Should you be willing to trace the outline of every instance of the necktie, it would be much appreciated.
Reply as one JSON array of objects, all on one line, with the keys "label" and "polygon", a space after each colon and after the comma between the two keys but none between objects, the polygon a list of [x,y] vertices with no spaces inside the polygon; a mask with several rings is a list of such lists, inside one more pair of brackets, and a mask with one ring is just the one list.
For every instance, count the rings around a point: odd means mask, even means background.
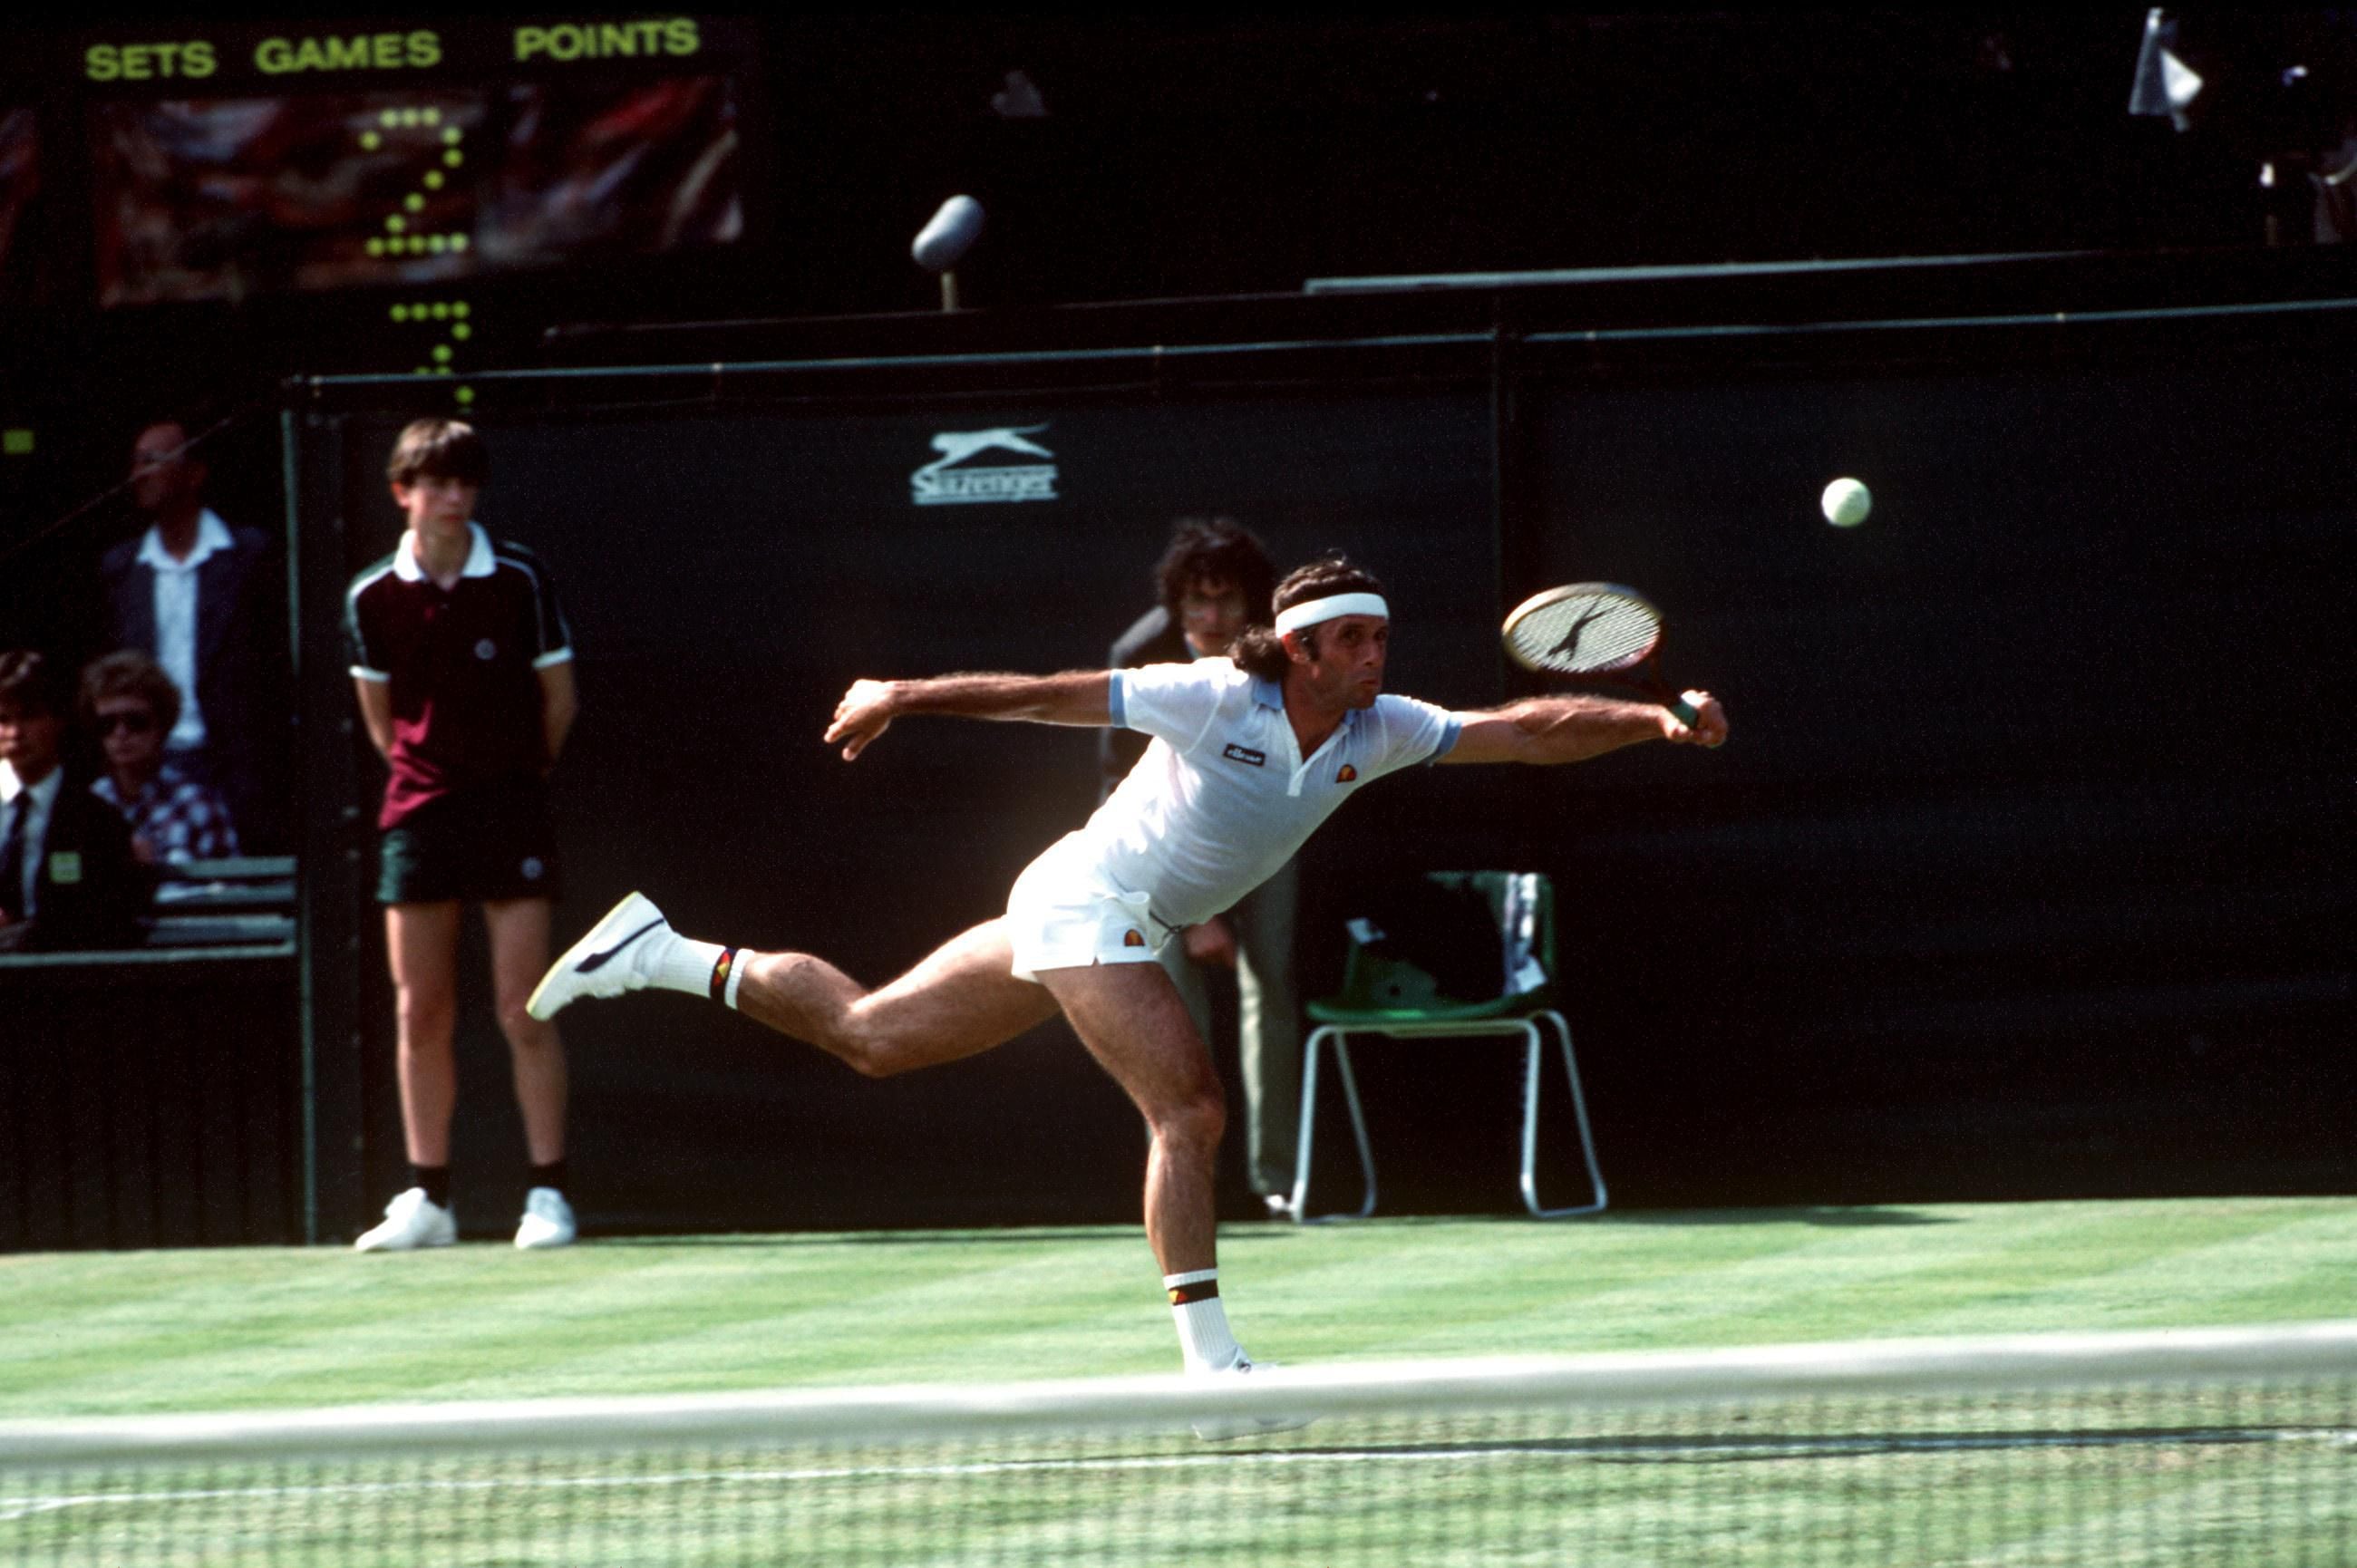
[{"label": "necktie", "polygon": [[26,831],[31,807],[30,789],[21,788],[9,807],[9,820],[5,836],[0,836],[0,909],[5,909],[12,918],[20,918],[24,898],[23,879]]}]

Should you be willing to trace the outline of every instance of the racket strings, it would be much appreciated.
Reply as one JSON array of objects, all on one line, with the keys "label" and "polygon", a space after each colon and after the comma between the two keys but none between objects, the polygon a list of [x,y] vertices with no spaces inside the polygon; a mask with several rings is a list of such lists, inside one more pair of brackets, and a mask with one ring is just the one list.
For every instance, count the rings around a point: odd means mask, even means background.
[{"label": "racket strings", "polygon": [[1522,661],[1534,667],[1570,673],[1599,673],[1623,669],[1640,662],[1653,650],[1659,636],[1659,620],[1645,609],[1620,600],[1567,599],[1544,607],[1520,618],[1512,633],[1512,650]]}]

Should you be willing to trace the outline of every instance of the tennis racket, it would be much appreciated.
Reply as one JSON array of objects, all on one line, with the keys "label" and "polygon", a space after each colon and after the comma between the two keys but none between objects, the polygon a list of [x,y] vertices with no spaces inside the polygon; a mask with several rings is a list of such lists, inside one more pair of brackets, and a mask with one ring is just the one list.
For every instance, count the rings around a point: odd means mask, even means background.
[{"label": "tennis racket", "polygon": [[1505,653],[1518,664],[1542,673],[1614,682],[1636,689],[1669,710],[1690,728],[1697,723],[1698,713],[1662,679],[1657,662],[1663,621],[1654,607],[1632,588],[1607,583],[1578,583],[1547,589],[1524,601],[1509,614],[1501,629]]}]

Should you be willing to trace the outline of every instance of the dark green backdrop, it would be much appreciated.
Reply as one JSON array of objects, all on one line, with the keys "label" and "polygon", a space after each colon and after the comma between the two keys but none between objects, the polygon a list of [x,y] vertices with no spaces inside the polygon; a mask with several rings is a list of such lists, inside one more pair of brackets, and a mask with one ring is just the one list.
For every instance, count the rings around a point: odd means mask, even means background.
[{"label": "dark green backdrop", "polygon": [[[1561,886],[1570,1007],[1615,1199],[1632,1206],[2343,1187],[2350,1182],[2348,618],[2352,572],[2346,328],[2175,336],[2162,325],[2055,346],[2038,323],[1804,351],[1770,337],[1661,355],[1560,339],[1397,381],[1351,371],[1162,392],[731,400],[605,408],[630,386],[551,378],[486,413],[497,468],[481,516],[546,558],[573,614],[585,710],[559,779],[566,937],[637,886],[693,934],[819,950],[875,983],[997,908],[1015,872],[1091,806],[1093,736],[1030,726],[909,722],[848,767],[817,739],[837,694],[856,676],[1090,665],[1147,598],[1149,568],[1176,515],[1223,510],[1256,527],[1287,562],[1340,544],[1389,578],[1396,613],[1394,688],[1464,706],[1526,689],[1495,656],[1501,610],[1544,582],[1599,576],[1639,584],[1670,614],[1669,673],[1726,697],[1737,738],[1717,757],[1655,747],[1567,770],[1425,770],[1371,790],[1313,843],[1300,963],[1312,991],[1331,978],[1352,901],[1416,869],[1535,866]],[[578,1195],[591,1230],[1121,1220],[1135,1217],[1144,1144],[1134,1116],[1059,1025],[970,1063],[878,1085],[708,1006],[662,995],[571,1012]],[[1388,1208],[1510,1208],[1514,1078],[1501,1054],[1458,1047],[1362,1054]],[[349,1223],[399,1185],[386,998],[374,939],[321,949],[325,1223]],[[296,419],[311,618],[397,528],[378,472],[401,414],[380,402]],[[501,1050],[479,1004],[465,1026],[458,1195],[469,1225],[506,1225],[523,1181]],[[909,486],[938,432],[1033,425],[1059,471],[1052,502],[919,508]],[[328,922],[367,933],[365,821],[323,827],[350,875],[314,880]],[[1845,472],[1874,486],[1874,519],[1850,532],[1816,517],[1816,490]],[[340,657],[320,625],[306,631],[320,715],[341,720]]]}]

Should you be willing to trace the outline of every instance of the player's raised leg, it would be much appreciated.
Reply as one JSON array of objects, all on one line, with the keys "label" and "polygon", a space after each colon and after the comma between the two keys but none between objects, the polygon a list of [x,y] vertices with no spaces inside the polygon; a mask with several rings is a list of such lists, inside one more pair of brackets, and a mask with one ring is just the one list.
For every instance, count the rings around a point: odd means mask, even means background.
[{"label": "player's raised leg", "polygon": [[605,997],[652,986],[716,1000],[781,1033],[819,1047],[867,1076],[885,1077],[970,1056],[996,1046],[1054,1015],[1056,1002],[1041,986],[1012,974],[1012,953],[1001,922],[994,919],[955,937],[896,981],[872,992],[823,959],[801,952],[761,952],[681,937],[651,901],[635,893],[625,898],[552,965],[527,1004],[533,1016],[545,1019],[580,997]]},{"label": "player's raised leg", "polygon": [[1003,921],[995,919],[963,931],[888,985],[868,992],[825,961],[802,953],[759,953],[745,957],[737,1010],[782,1033],[817,1045],[867,1076],[882,1078],[957,1060],[994,1047],[1055,1015],[1056,1000],[1044,987],[1012,973],[1012,952]]}]

